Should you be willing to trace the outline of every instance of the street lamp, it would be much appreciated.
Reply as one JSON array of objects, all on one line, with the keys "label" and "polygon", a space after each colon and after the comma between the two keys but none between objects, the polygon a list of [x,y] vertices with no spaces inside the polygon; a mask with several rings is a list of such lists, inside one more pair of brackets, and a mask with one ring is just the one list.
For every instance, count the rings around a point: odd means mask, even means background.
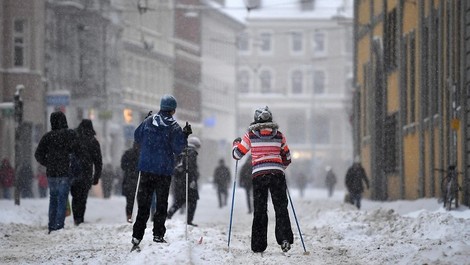
[{"label": "street lamp", "polygon": [[[21,97],[21,91],[25,88],[22,84],[16,85],[16,91],[14,95],[14,106],[15,128],[15,171],[17,174],[21,158],[20,147],[20,129],[22,124],[23,118],[23,101]],[[15,205],[20,205],[20,192],[18,178],[15,178],[15,185],[14,201]]]}]

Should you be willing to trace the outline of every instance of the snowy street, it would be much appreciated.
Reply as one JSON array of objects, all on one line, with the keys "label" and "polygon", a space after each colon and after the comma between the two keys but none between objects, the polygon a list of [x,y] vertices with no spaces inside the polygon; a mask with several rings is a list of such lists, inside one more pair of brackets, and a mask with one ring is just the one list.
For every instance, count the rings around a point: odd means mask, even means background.
[{"label": "snowy street", "polygon": [[185,226],[182,220],[184,216],[178,213],[167,222],[166,245],[152,242],[152,226],[150,220],[141,246],[143,251],[130,253],[132,226],[125,222],[125,197],[115,196],[108,200],[90,197],[88,201],[84,224],[74,227],[72,217],[67,217],[65,229],[47,235],[47,221],[48,199],[23,199],[20,206],[15,206],[13,201],[0,200],[0,264],[246,264],[470,264],[470,210],[464,206],[450,212],[445,211],[436,199],[423,199],[408,202],[402,201],[382,203],[363,200],[363,208],[359,211],[351,205],[343,203],[344,192],[337,190],[332,198],[327,198],[327,190],[307,189],[304,198],[300,198],[297,189],[290,190],[304,240],[306,249],[311,254],[305,255],[293,214],[289,205],[291,222],[296,241],[286,256],[274,240],[274,217],[271,203],[269,209],[268,249],[262,255],[253,253],[250,249],[250,239],[252,215],[247,213],[245,191],[237,186],[230,250],[227,246],[228,228],[230,217],[231,188],[229,192],[229,205],[219,210],[214,187],[206,183],[200,190],[200,198],[194,221],[199,227],[188,227],[188,241],[185,240]]}]

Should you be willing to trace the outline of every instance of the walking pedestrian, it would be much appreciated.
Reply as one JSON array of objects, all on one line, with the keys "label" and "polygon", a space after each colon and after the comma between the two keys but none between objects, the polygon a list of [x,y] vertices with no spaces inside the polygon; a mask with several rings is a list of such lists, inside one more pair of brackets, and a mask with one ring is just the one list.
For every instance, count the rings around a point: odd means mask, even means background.
[{"label": "walking pedestrian", "polygon": [[126,150],[121,158],[121,168],[124,172],[124,176],[122,184],[122,193],[126,198],[126,204],[125,211],[127,219],[127,222],[132,223],[132,215],[136,190],[138,179],[138,170],[137,168],[139,156],[139,151],[138,147],[135,142],[130,149]]},{"label": "walking pedestrian", "polygon": [[59,111],[56,111],[50,114],[51,131],[47,132],[40,140],[35,153],[35,159],[42,165],[46,167],[46,171],[49,187],[49,218],[48,227],[49,233],[56,230],[62,229],[64,226],[67,198],[70,190],[69,168],[70,162],[70,154],[76,152],[76,144],[77,138],[76,134],[73,130],[68,128],[67,120],[65,114]]},{"label": "walking pedestrian", "polygon": [[214,182],[216,186],[217,190],[217,196],[219,204],[219,208],[223,208],[222,207],[227,205],[228,191],[228,187],[231,177],[230,172],[228,168],[225,164],[225,163],[224,159],[220,159],[218,167],[215,169],[214,174]]},{"label": "walking pedestrian", "polygon": [[350,203],[355,205],[359,209],[361,208],[361,204],[362,194],[364,191],[363,183],[364,181],[368,190],[369,188],[369,182],[365,171],[360,162],[359,158],[356,158],[353,164],[347,171],[345,178],[345,184],[349,193],[349,197]]},{"label": "walking pedestrian", "polygon": [[332,197],[334,191],[334,187],[337,181],[336,174],[335,174],[330,166],[328,166],[325,168],[327,173],[326,174],[325,180],[325,184],[328,190],[328,197]]},{"label": "walking pedestrian", "polygon": [[134,133],[134,141],[138,144],[140,151],[138,169],[140,172],[140,181],[137,198],[138,202],[138,211],[136,220],[133,227],[132,242],[133,248],[137,247],[143,238],[150,213],[150,209],[153,191],[156,191],[157,203],[156,210],[153,221],[153,241],[159,243],[166,243],[164,236],[166,232],[165,221],[167,216],[169,189],[171,182],[171,177],[175,168],[175,157],[179,156],[187,144],[187,138],[192,132],[188,122],[183,130],[173,117],[176,111],[177,103],[176,99],[171,95],[164,95],[161,99],[159,112],[148,117],[138,126]]},{"label": "walking pedestrian", "polygon": [[[188,138],[188,145],[187,150],[180,155],[180,162],[176,168],[173,177],[178,180],[177,183],[179,183],[175,188],[175,196],[173,204],[168,211],[167,218],[171,219],[175,212],[183,206],[186,202],[186,188],[188,193],[188,212],[186,221],[188,225],[197,226],[193,221],[197,205],[197,200],[199,199],[198,186],[199,172],[197,162],[198,151],[201,145],[199,138],[193,136]],[[188,187],[186,187],[186,173],[188,176]]]},{"label": "walking pedestrian", "polygon": [[93,127],[92,121],[88,119],[83,119],[75,131],[76,131],[78,138],[77,147],[78,145],[78,150],[75,155],[75,159],[72,162],[74,169],[70,170],[73,177],[73,181],[71,187],[72,202],[71,205],[73,215],[74,223],[77,226],[84,222],[84,218],[85,214],[88,195],[92,185],[97,185],[101,176],[102,170],[102,156],[99,141],[95,138],[96,133]]},{"label": "walking pedestrian", "polygon": [[3,198],[6,199],[11,199],[12,195],[12,189],[15,179],[15,175],[14,168],[12,167],[10,162],[8,158],[4,158],[1,165],[0,170],[0,181],[3,188]]},{"label": "walking pedestrian", "polygon": [[232,154],[234,159],[240,160],[247,152],[251,150],[252,159],[251,160],[253,168],[252,171],[254,203],[254,209],[251,240],[251,249],[255,252],[263,252],[267,247],[267,240],[268,218],[267,210],[268,194],[270,191],[276,217],[275,234],[277,243],[281,246],[283,252],[289,251],[293,241],[293,236],[288,209],[288,200],[286,190],[287,188],[285,176],[285,169],[291,163],[290,152],[285,137],[282,132],[278,130],[279,127],[277,123],[273,122],[272,114],[267,106],[262,108],[257,109],[254,114],[254,122],[249,126],[248,131],[244,134],[243,139],[239,138],[234,140]]},{"label": "walking pedestrian", "polygon": [[243,188],[245,189],[246,193],[247,204],[248,210],[248,214],[250,214],[254,211],[252,206],[253,202],[252,195],[253,186],[252,179],[252,162],[251,155],[248,155],[245,162],[242,166],[240,170],[240,178],[239,185]]}]

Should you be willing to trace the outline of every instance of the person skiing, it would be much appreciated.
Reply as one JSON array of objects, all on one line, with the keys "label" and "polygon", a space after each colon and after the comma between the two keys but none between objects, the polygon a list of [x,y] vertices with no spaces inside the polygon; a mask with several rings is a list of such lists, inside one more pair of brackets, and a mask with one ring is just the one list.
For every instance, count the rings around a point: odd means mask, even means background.
[{"label": "person skiing", "polygon": [[[73,177],[71,188],[72,201],[71,206],[73,215],[74,223],[77,226],[84,222],[84,218],[89,190],[91,189],[92,185],[97,185],[101,176],[103,166],[100,145],[98,141],[95,137],[96,133],[93,127],[93,122],[89,119],[83,119],[75,131],[76,131],[78,138],[78,149],[72,162],[76,168],[71,170]],[[74,161],[75,159],[79,161]]]},{"label": "person skiing", "polygon": [[222,207],[227,205],[228,191],[227,192],[228,187],[231,177],[230,172],[228,168],[225,164],[225,163],[224,159],[220,159],[218,167],[214,170],[214,182],[216,186],[217,190],[217,196],[219,204],[219,208],[223,208]]},{"label": "person skiing", "polygon": [[177,180],[175,183],[175,196],[173,204],[168,211],[167,218],[171,219],[175,212],[183,206],[186,202],[186,173],[188,176],[188,215],[186,220],[188,225],[197,226],[193,221],[197,205],[197,200],[199,199],[198,186],[199,172],[197,162],[198,151],[201,145],[199,138],[192,136],[194,137],[189,137],[187,150],[180,155],[179,161],[181,161],[175,169],[173,177]]},{"label": "person skiing", "polygon": [[336,175],[335,174],[330,166],[328,166],[325,168],[327,173],[326,174],[325,180],[325,184],[328,190],[328,197],[330,197],[332,196],[334,191],[334,187],[337,181]]},{"label": "person skiing", "polygon": [[124,173],[124,178],[122,184],[122,193],[126,198],[126,205],[125,209],[127,220],[127,222],[132,223],[132,215],[134,203],[137,184],[138,178],[138,172],[137,167],[139,155],[139,150],[137,144],[134,142],[133,146],[130,149],[126,150],[121,158],[121,168]]},{"label": "person skiing", "polygon": [[290,152],[285,137],[282,132],[278,130],[279,127],[277,123],[273,122],[272,114],[267,106],[262,108],[257,109],[254,114],[254,122],[248,127],[248,131],[244,134],[243,139],[237,137],[233,142],[232,157],[239,161],[250,149],[252,157],[251,161],[253,166],[252,173],[254,204],[254,209],[251,240],[251,249],[255,252],[263,252],[267,247],[267,239],[268,219],[267,208],[268,194],[270,191],[276,217],[275,234],[277,243],[280,245],[283,252],[287,252],[293,243],[293,236],[288,209],[288,200],[286,192],[287,187],[285,176],[285,169],[291,162]]},{"label": "person skiing", "polygon": [[252,192],[253,188],[252,179],[252,166],[251,155],[248,155],[245,162],[242,166],[240,170],[240,176],[239,185],[245,189],[246,193],[248,212],[249,215],[253,212],[252,203]]},{"label": "person skiing", "polygon": [[192,133],[191,126],[187,123],[183,130],[173,117],[176,111],[177,103],[176,99],[171,95],[164,95],[161,99],[159,112],[148,117],[138,126],[134,133],[134,139],[140,150],[138,169],[140,172],[140,181],[137,198],[138,202],[138,211],[135,223],[134,223],[131,243],[133,244],[132,250],[137,249],[139,244],[143,238],[145,232],[147,220],[149,219],[151,202],[153,192],[156,191],[157,201],[157,206],[153,221],[153,241],[159,243],[166,243],[164,236],[166,232],[165,222],[167,215],[169,188],[171,183],[171,179],[175,166],[175,157],[179,156],[183,150],[187,145],[187,138]]},{"label": "person skiing", "polygon": [[67,120],[65,114],[59,111],[56,111],[50,114],[51,131],[47,132],[40,140],[34,155],[38,163],[46,167],[46,171],[49,187],[49,218],[48,227],[49,233],[63,228],[64,226],[67,199],[70,187],[69,171],[70,163],[70,154],[77,152],[76,147],[77,135],[73,130],[68,128]]},{"label": "person skiing", "polygon": [[347,171],[345,178],[345,184],[349,193],[349,197],[350,203],[355,205],[359,210],[361,206],[362,193],[364,192],[363,182],[365,182],[367,189],[369,189],[369,182],[364,169],[362,166],[358,157],[356,157],[355,161],[351,167]]}]

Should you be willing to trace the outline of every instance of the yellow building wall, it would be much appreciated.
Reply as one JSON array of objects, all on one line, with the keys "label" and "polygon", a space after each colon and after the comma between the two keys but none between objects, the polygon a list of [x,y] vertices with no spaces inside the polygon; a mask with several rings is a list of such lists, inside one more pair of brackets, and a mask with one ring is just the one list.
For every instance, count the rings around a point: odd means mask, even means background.
[{"label": "yellow building wall", "polygon": [[398,78],[398,71],[394,71],[388,78],[387,93],[387,114],[390,114],[399,111],[400,105],[399,107],[400,101],[399,89]]},{"label": "yellow building wall", "polygon": [[387,187],[388,199],[391,200],[396,200],[401,199],[400,194],[400,180],[399,175],[388,175],[387,178]]},{"label": "yellow building wall", "polygon": [[406,1],[404,7],[404,11],[403,17],[404,15],[403,27],[403,31],[404,33],[408,33],[414,30],[416,30],[418,23],[418,13],[417,6],[418,5],[409,3],[409,1]]},{"label": "yellow building wall", "polygon": [[419,182],[419,135],[416,130],[415,133],[409,134],[404,137],[404,147],[403,151],[404,159],[404,165],[405,187],[405,199],[417,199],[419,194],[418,192]]},{"label": "yellow building wall", "polygon": [[359,14],[358,17],[358,22],[360,25],[364,25],[369,23],[370,13],[370,8],[369,10],[370,4],[369,6],[369,1],[361,1],[359,6],[358,9]]}]

